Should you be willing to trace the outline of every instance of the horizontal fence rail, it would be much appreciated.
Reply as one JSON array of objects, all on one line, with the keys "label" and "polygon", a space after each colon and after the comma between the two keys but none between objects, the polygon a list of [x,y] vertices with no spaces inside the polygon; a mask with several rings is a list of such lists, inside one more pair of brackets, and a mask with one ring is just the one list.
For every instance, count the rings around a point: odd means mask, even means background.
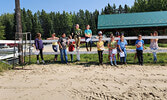
[{"label": "horizontal fence rail", "polygon": [[[167,49],[160,49],[156,50],[145,50],[142,52],[147,53],[154,53],[152,52],[161,53],[166,53],[167,51]],[[97,54],[97,51],[90,51],[92,52],[84,51],[79,51],[79,54]],[[60,52],[43,52],[44,55],[53,55],[60,54]],[[129,49],[131,50],[127,50],[127,53],[134,53],[137,51],[134,49]],[[78,51],[73,51],[75,52],[67,52],[67,54],[77,54]],[[102,53],[104,54],[108,54],[109,52],[110,51],[106,50]],[[37,55],[35,54],[34,53],[34,52],[33,51],[32,55]],[[27,55],[29,55],[28,51],[26,54]]]},{"label": "horizontal fence rail", "polygon": [[[148,39],[167,39],[167,36],[142,36],[143,40]],[[21,43],[23,42],[21,41],[16,41],[16,42],[13,40],[0,40],[0,44],[13,43]],[[131,37],[123,37],[127,40],[137,40],[137,37],[135,36]],[[59,40],[43,40],[43,43],[49,43],[56,42]],[[109,38],[103,38],[104,41],[108,41],[111,39]],[[34,43],[33,39],[32,41],[27,41],[26,43],[30,44],[28,43]],[[97,39],[92,39],[93,42],[97,42],[99,40]],[[81,39],[81,42],[85,42],[85,39]],[[115,38],[115,40],[119,40],[121,38]],[[76,41],[73,39],[69,40],[72,41]],[[25,42],[24,40],[23,43],[25,43]]]},{"label": "horizontal fence rail", "polygon": [[[67,52],[67,54],[97,54],[97,51],[93,51],[89,52],[85,51],[77,51],[77,50],[73,52]],[[0,40],[0,44],[8,44],[23,43],[21,42],[25,43],[25,41],[21,41],[7,40]],[[142,36],[143,40],[148,39],[167,39],[167,36],[143,36],[143,38]],[[154,52],[161,53],[166,53],[167,51],[167,49],[150,50],[149,50],[148,49],[144,50],[144,53],[150,53]],[[13,54],[9,54],[5,56],[0,56],[0,60],[2,60],[14,57],[14,56],[17,57],[23,53],[16,53],[15,55]],[[9,48],[5,49],[0,49],[0,52],[13,52],[14,49],[12,48]],[[60,54],[60,52],[44,52],[44,55],[51,55]],[[43,43],[49,43],[56,42],[59,40],[43,40]],[[135,36],[133,37],[125,37],[126,40],[137,40],[137,37]],[[25,54],[24,52],[24,56],[33,55],[35,55],[34,52],[28,53],[30,52],[26,52]],[[127,53],[134,53],[137,51],[134,49],[129,49],[131,50],[127,50]],[[28,44],[34,43],[34,41],[26,41],[27,45]],[[108,41],[111,39],[109,38],[103,38],[104,41]],[[107,54],[109,53],[108,50],[106,50],[102,53]],[[96,42],[99,40],[97,39],[92,39],[92,41]],[[85,42],[85,39],[81,39],[81,42]],[[119,40],[119,38],[115,38],[115,40]],[[69,41],[74,41],[73,39]],[[32,47],[31,50],[32,52]],[[18,50],[17,48],[16,51]]]}]

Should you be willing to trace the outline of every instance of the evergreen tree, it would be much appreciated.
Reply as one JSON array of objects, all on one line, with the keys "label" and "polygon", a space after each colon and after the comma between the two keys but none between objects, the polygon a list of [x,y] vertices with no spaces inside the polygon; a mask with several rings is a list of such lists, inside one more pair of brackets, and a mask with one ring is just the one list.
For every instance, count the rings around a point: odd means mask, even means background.
[{"label": "evergreen tree", "polygon": [[1,40],[5,39],[4,34],[5,36],[5,28],[0,21],[0,40]]}]

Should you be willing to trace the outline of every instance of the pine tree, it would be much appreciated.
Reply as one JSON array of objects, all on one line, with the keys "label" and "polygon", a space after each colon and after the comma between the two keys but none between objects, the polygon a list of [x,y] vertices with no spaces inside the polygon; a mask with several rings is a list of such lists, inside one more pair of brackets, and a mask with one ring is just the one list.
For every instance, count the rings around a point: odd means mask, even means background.
[{"label": "pine tree", "polygon": [[5,36],[5,25],[4,27],[0,21],[0,40],[1,40],[5,39],[4,34]]}]

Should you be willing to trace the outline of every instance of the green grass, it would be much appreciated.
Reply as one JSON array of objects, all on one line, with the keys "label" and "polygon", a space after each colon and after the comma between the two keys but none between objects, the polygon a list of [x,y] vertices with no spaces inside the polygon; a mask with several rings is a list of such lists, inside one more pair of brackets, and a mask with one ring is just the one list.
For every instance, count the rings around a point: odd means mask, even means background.
[{"label": "green grass", "polygon": [[[98,63],[98,55],[96,54],[82,54],[81,57],[81,61],[79,62],[75,62],[71,64],[79,65],[83,65],[87,66],[92,65],[97,65]],[[161,53],[157,54],[157,56],[158,60],[156,64],[160,65],[165,66],[167,62],[167,53]],[[143,55],[144,57],[144,64],[147,65],[151,65],[155,64],[153,62],[153,54],[147,53]],[[49,64],[56,64],[54,63],[60,64],[60,54],[58,57],[58,61],[56,62],[54,62],[54,55],[45,55],[44,58],[46,63]],[[130,64],[137,64],[138,60],[137,62],[137,58],[135,62],[134,59],[135,54],[128,54],[127,59],[127,63]],[[109,64],[108,55],[106,54],[104,54],[103,57],[104,58],[103,61],[105,64]],[[32,64],[36,64],[36,56],[32,56]],[[74,61],[76,61],[76,55],[74,55]],[[68,54],[68,59],[70,62],[70,57]]]},{"label": "green grass", "polygon": [[5,71],[3,70],[8,70],[12,68],[12,66],[4,63],[2,62],[0,62],[0,72]]}]

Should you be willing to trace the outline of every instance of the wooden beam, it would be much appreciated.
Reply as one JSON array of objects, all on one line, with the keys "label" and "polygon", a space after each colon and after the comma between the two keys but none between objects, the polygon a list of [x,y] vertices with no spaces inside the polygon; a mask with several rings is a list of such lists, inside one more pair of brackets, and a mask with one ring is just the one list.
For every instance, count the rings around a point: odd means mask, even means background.
[{"label": "wooden beam", "polygon": [[[18,38],[21,42],[23,38],[22,31],[21,15],[20,2],[20,0],[15,0],[15,11],[16,17],[15,15],[16,19],[15,17],[16,21],[16,34],[15,32],[16,36],[15,34],[15,39]],[[18,50],[19,52],[23,52],[23,48],[21,43],[19,43],[18,46]],[[21,55],[19,55],[19,63],[22,64],[24,63],[23,56]]]}]

